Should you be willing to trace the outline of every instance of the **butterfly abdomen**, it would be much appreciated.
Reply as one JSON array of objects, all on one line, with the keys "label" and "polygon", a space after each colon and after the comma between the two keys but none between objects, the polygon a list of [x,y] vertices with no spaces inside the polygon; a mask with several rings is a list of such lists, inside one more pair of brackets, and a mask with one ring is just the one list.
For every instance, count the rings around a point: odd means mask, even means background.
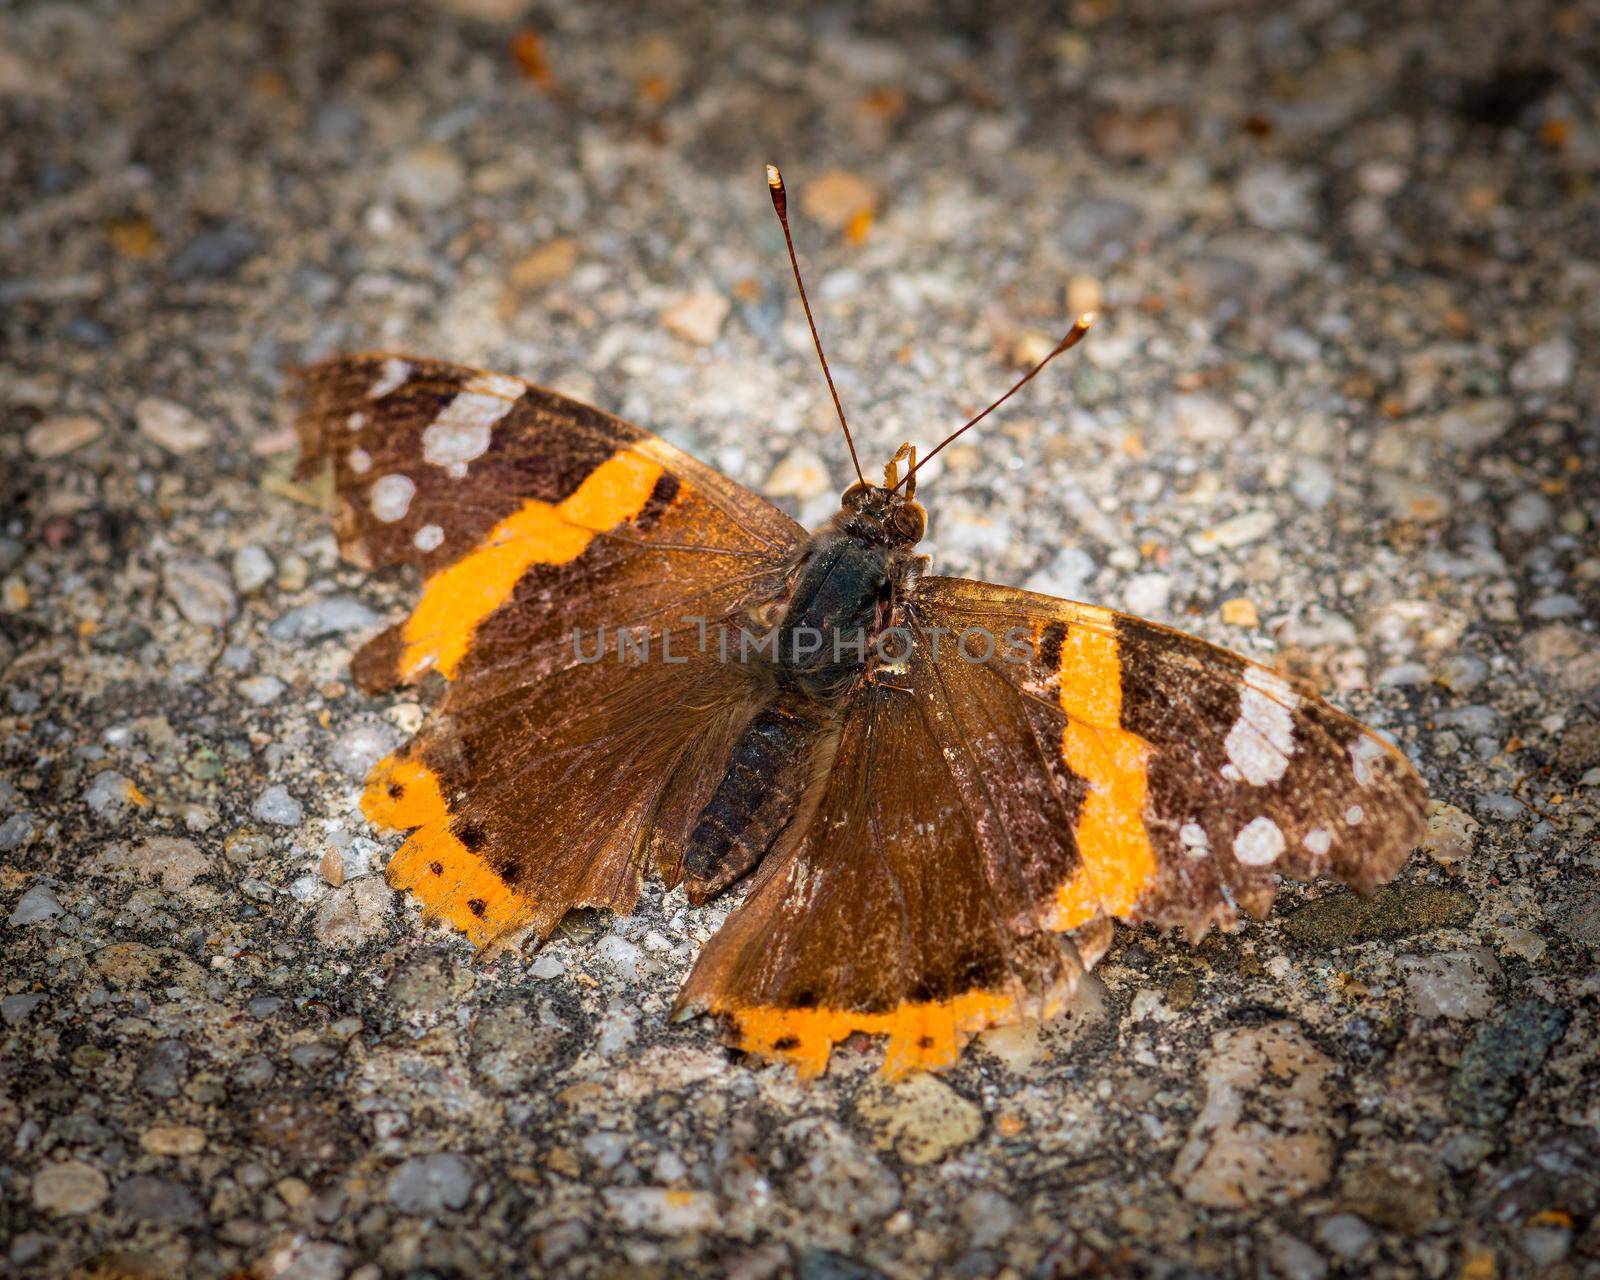
[{"label": "butterfly abdomen", "polygon": [[793,694],[784,696],[755,715],[734,748],[724,776],[701,813],[689,840],[685,856],[686,888],[692,902],[702,902],[744,874],[759,861],[794,818],[808,784],[817,747],[829,732],[834,719],[829,704]]}]

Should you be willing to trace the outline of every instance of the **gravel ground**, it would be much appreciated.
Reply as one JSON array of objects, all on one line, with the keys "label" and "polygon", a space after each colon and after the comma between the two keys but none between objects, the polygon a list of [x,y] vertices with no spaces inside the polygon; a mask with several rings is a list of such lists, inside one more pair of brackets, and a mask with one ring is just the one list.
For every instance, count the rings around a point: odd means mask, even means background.
[{"label": "gravel ground", "polygon": [[[1600,447],[1591,349],[1600,333],[1600,24],[1588,6],[1391,3],[1017,5],[828,7],[807,20],[754,6],[449,3],[11,3],[0,10],[0,940],[0,1268],[13,1275],[348,1277],[532,1274],[769,1277],[1172,1275],[1600,1276],[1600,631]],[[1095,335],[924,475],[939,567],[1112,604],[1193,630],[1312,679],[1409,749],[1438,800],[1428,841],[1392,888],[1364,901],[1328,885],[1287,889],[1272,920],[1199,946],[1126,928],[1066,1020],[984,1036],[947,1075],[878,1084],[876,1046],[847,1046],[816,1086],[724,1050],[707,1024],[666,1025],[669,999],[719,915],[652,888],[633,919],[573,919],[541,953],[484,963],[390,892],[355,798],[366,766],[420,720],[421,706],[353,691],[348,655],[416,586],[342,566],[314,495],[291,484],[285,368],[341,349],[390,347],[467,360],[553,385],[645,424],[814,521],[830,513],[849,466],[813,363],[762,178],[763,161],[785,165],[801,250],[865,457],[934,438],[992,396],[1084,307],[1105,313]]]}]

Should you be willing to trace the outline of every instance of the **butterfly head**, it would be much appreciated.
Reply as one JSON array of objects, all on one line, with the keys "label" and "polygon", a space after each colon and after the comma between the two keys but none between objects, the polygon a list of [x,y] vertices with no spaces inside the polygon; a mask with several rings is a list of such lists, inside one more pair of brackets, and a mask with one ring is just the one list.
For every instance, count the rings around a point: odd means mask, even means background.
[{"label": "butterfly head", "polygon": [[861,480],[847,488],[841,499],[841,510],[834,523],[846,531],[891,546],[910,546],[920,541],[926,530],[926,510],[914,497],[916,482],[900,485],[899,463],[905,458],[908,466],[915,466],[915,447],[904,443],[885,468],[885,484],[877,485]]}]

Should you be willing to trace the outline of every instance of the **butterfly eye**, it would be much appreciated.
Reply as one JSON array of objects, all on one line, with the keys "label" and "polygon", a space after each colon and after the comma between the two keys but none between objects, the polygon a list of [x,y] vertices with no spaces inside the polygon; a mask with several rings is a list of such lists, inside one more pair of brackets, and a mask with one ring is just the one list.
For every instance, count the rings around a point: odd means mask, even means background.
[{"label": "butterfly eye", "polygon": [[917,502],[907,502],[898,506],[893,512],[891,518],[891,526],[894,534],[906,541],[914,543],[922,539],[926,526],[926,516],[924,508]]}]

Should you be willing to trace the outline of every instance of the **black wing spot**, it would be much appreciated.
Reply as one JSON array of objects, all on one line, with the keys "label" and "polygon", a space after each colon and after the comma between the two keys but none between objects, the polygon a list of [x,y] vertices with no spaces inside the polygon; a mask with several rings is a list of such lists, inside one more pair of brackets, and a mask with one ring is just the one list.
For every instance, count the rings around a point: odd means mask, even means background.
[{"label": "black wing spot", "polygon": [[470,899],[467,905],[474,916],[481,918],[485,915],[487,905],[485,900],[480,898]]},{"label": "black wing spot", "polygon": [[429,869],[431,873],[437,876],[442,876],[444,868],[442,861],[435,860],[429,864]]},{"label": "black wing spot", "polygon": [[403,784],[398,782],[391,782],[387,788],[387,793],[391,799],[398,800],[403,796],[405,789]]},{"label": "black wing spot", "polygon": [[932,1048],[934,1044],[933,1037],[925,1034],[918,1039],[918,1046],[922,1049],[926,1050]]},{"label": "black wing spot", "polygon": [[793,1035],[786,1035],[773,1042],[773,1048],[778,1051],[791,1051],[799,1047],[800,1041],[798,1037]]},{"label": "black wing spot", "polygon": [[487,842],[487,834],[481,824],[471,819],[461,819],[453,825],[453,834],[470,852],[478,852]]}]

